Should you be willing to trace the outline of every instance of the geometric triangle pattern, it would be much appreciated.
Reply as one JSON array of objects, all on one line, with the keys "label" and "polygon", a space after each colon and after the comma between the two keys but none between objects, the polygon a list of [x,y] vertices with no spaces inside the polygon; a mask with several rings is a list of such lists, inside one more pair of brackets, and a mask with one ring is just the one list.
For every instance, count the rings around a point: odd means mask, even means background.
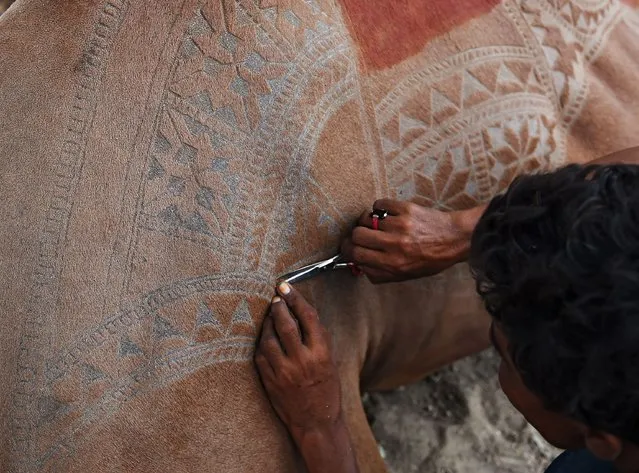
[{"label": "geometric triangle pattern", "polygon": [[105,373],[104,373],[93,366],[89,364],[85,364],[83,368],[84,368],[84,380],[90,383],[96,381],[107,378],[106,377]]},{"label": "geometric triangle pattern", "polygon": [[[420,97],[418,110],[410,108],[415,101],[409,100],[407,95],[402,100],[407,103],[406,107],[396,106],[395,113],[386,117],[382,123],[378,123],[380,135],[387,162],[392,161],[396,155],[407,149],[418,136],[432,132],[432,128],[458,116],[467,116],[480,107],[513,94],[538,94],[542,91],[534,69],[534,56],[522,57],[518,51],[509,62],[507,55],[488,57],[478,64],[450,70],[450,75],[445,80],[430,84],[427,78],[421,82],[417,88],[411,91],[411,97],[416,93]],[[399,120],[399,128],[389,128],[396,116]]]},{"label": "geometric triangle pattern", "polygon": [[[615,1],[603,1],[591,6],[568,0],[550,0],[546,2],[524,1],[514,15],[523,15],[528,24],[522,28],[522,36],[531,35],[536,45],[525,48],[495,47],[463,52],[441,64],[429,64],[426,70],[419,70],[419,80],[404,79],[408,87],[401,84],[378,105],[376,117],[381,146],[387,165],[387,176],[397,197],[445,209],[464,208],[485,200],[506,187],[519,173],[540,170],[564,161],[565,137],[584,104],[586,86],[585,67],[597,54],[603,42],[599,40],[614,21],[619,21],[622,7]],[[513,116],[506,112],[511,103],[513,110],[529,110],[528,116]]]},{"label": "geometric triangle pattern", "polygon": [[166,320],[159,316],[155,316],[153,323],[153,333],[156,339],[162,339],[181,336],[182,334],[176,329]]},{"label": "geometric triangle pattern", "polygon": [[[489,56],[480,62],[471,60],[469,65],[450,70],[450,76],[435,83],[424,80],[410,93],[429,100],[423,100],[418,109],[410,109],[413,100],[405,100],[409,105],[405,108],[399,103],[393,110],[397,115],[387,114],[388,124],[398,116],[399,125],[397,134],[384,134],[389,128],[382,122],[379,127],[388,169],[388,175],[398,198],[412,200],[423,205],[452,210],[476,205],[487,197],[512,173],[498,168],[510,152],[517,161],[535,161],[541,166],[548,161],[543,152],[555,153],[558,148],[551,143],[538,147],[504,147],[503,137],[522,132],[541,132],[541,126],[533,126],[528,131],[512,130],[505,135],[501,132],[502,119],[495,118],[492,125],[478,130],[469,127],[465,133],[449,133],[445,130],[449,123],[475,123],[474,114],[484,114],[487,107],[492,106],[498,110],[510,101],[520,100],[524,96],[540,96],[546,100],[547,93],[541,85],[533,54],[525,58],[519,52],[511,55]],[[484,147],[482,132],[491,126],[500,131],[499,147],[489,150]],[[482,164],[485,169],[498,166],[485,177],[483,183],[479,174]],[[549,130],[547,141],[552,141],[553,130]],[[449,134],[453,136],[453,140],[442,139]],[[493,152],[497,154],[496,160],[488,156]],[[485,126],[491,122],[484,118]],[[552,109],[545,108],[552,116]]]},{"label": "geometric triangle pattern", "polygon": [[[53,394],[42,397],[39,402],[40,423],[48,423],[67,415],[75,415],[94,402],[105,392],[141,370],[145,370],[159,359],[181,353],[188,354],[190,349],[202,350],[217,346],[241,347],[241,362],[245,357],[246,345],[249,344],[251,353],[255,337],[255,325],[251,307],[257,298],[261,310],[264,301],[254,294],[249,298],[239,295],[219,293],[208,294],[204,301],[200,293],[180,300],[183,307],[151,314],[143,325],[133,325],[116,339],[95,348],[90,359],[79,359],[76,367],[68,367],[52,380]],[[214,300],[220,307],[219,312],[208,300]],[[146,347],[150,341],[152,347]]]},{"label": "geometric triangle pattern", "polygon": [[147,228],[215,248],[229,231],[230,222],[239,202],[238,192],[239,156],[244,155],[241,145],[256,130],[271,111],[275,96],[279,93],[294,56],[293,52],[315,36],[322,26],[319,20],[326,14],[306,1],[266,1],[244,2],[240,8],[238,2],[206,2],[195,14],[181,49],[181,55],[169,83],[170,92],[176,99],[176,105],[167,107],[162,113],[148,170],[142,214]]},{"label": "geometric triangle pattern", "polygon": [[573,0],[552,0],[550,9],[542,7],[541,3],[528,1],[522,3],[522,13],[530,25],[536,40],[541,47],[550,71],[562,120],[562,126],[566,129],[573,123],[583,106],[586,88],[585,69],[587,63],[595,59],[603,45],[601,40],[614,24],[622,19],[623,7],[619,2],[613,1],[596,2],[591,5]]},{"label": "geometric triangle pattern", "polygon": [[140,355],[144,354],[142,350],[136,343],[132,342],[129,338],[125,336],[120,342],[119,349],[118,353],[119,357],[127,357]]},{"label": "geometric triangle pattern", "polygon": [[[180,320],[176,320],[173,326],[175,333],[182,333],[178,327],[187,327],[195,321],[190,335],[186,337],[191,345],[216,340],[231,339],[236,336],[243,336],[254,333],[255,325],[253,312],[256,299],[255,295],[246,296],[238,294],[226,294],[216,293],[211,298],[201,299],[201,297],[191,313],[189,308],[185,308]],[[257,307],[263,308],[260,298]],[[190,313],[194,318],[189,320]],[[174,318],[176,311],[172,311]],[[260,317],[264,314],[260,313]]]},{"label": "geometric triangle pattern", "polygon": [[231,323],[233,325],[244,325],[253,326],[253,318],[252,318],[249,310],[247,301],[243,298],[235,311]]},{"label": "geometric triangle pattern", "polygon": [[38,406],[39,414],[40,418],[40,422],[49,422],[61,414],[69,408],[66,403],[57,399],[53,396],[49,395],[45,395],[39,399]]},{"label": "geometric triangle pattern", "polygon": [[222,326],[219,320],[215,315],[208,305],[203,302],[201,302],[198,308],[196,316],[196,330],[204,326],[211,326],[222,332]]}]

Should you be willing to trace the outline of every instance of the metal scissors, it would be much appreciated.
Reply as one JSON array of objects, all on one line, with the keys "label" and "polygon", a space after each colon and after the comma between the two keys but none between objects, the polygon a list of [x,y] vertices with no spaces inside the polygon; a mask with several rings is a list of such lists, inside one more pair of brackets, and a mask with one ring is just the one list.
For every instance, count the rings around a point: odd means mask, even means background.
[{"label": "metal scissors", "polygon": [[339,269],[351,269],[355,274],[358,269],[354,263],[346,262],[342,261],[342,254],[337,254],[331,258],[320,261],[303,267],[283,275],[278,278],[278,282],[286,282],[291,284],[306,280],[328,271]]}]

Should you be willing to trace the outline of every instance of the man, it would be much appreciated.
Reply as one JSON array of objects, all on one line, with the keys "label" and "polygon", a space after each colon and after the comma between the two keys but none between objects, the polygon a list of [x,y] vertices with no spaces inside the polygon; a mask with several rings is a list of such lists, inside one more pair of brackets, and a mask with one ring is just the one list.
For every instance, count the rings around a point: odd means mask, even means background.
[{"label": "man", "polygon": [[[548,472],[636,473],[639,469],[639,383],[636,371],[639,350],[639,166],[607,162],[636,162],[637,149],[615,154],[589,166],[572,165],[547,174],[525,176],[516,180],[504,194],[494,198],[487,208],[466,213],[466,225],[479,215],[470,244],[469,262],[477,281],[477,289],[493,319],[490,331],[492,342],[502,358],[499,374],[501,386],[512,403],[551,444],[567,450],[550,468]],[[286,284],[278,286],[279,297],[274,298],[255,359],[276,412],[289,429],[311,472],[357,472],[347,433],[340,415],[340,390],[324,332],[313,309],[296,290]],[[413,259],[413,264],[390,263],[397,233],[389,228],[412,228],[415,242],[421,234],[395,214],[383,232],[362,228],[343,247],[373,277],[401,278],[443,268],[464,245],[442,245],[431,253],[440,257]],[[397,209],[409,205],[386,201]],[[363,234],[368,247],[358,246]],[[300,321],[301,337],[294,320]]]}]

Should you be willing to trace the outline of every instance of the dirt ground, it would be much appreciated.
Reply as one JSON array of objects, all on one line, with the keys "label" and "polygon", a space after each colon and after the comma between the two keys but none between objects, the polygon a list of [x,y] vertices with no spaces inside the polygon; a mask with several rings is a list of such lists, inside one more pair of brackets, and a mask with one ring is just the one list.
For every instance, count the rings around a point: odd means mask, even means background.
[{"label": "dirt ground", "polygon": [[369,394],[365,398],[368,415],[382,453],[392,473],[541,473],[557,454],[510,404],[499,388],[497,377],[498,356],[491,350],[475,357],[466,359],[419,383],[393,392]]},{"label": "dirt ground", "polygon": [[11,4],[15,0],[0,0],[0,14],[2,14]]},{"label": "dirt ground", "polygon": [[[499,389],[496,374],[498,361],[495,353],[487,352],[476,357],[464,360],[419,383],[393,392],[368,394],[364,397],[368,415],[382,453],[392,473],[541,473],[556,454],[510,405]],[[0,14],[6,10],[13,0],[0,0]]]}]

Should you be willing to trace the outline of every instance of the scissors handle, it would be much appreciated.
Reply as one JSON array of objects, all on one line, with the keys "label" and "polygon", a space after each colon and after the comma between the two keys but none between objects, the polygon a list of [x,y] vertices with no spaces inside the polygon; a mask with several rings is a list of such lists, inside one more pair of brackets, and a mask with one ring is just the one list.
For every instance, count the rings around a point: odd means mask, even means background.
[{"label": "scissors handle", "polygon": [[334,264],[332,269],[347,269],[351,268],[355,266],[355,263],[345,262],[340,262],[342,263],[338,263]]}]

